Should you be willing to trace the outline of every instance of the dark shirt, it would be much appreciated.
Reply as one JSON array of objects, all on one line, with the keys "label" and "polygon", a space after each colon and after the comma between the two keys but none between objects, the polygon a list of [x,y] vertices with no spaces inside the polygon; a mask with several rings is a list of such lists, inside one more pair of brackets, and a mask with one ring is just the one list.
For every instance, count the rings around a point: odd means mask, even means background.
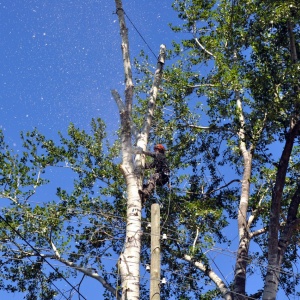
[{"label": "dark shirt", "polygon": [[154,152],[143,151],[144,154],[148,156],[153,157],[153,161],[150,163],[146,163],[145,165],[145,169],[155,169],[155,172],[169,176],[170,171],[169,168],[167,160],[165,156],[165,154],[158,152],[152,153]]}]

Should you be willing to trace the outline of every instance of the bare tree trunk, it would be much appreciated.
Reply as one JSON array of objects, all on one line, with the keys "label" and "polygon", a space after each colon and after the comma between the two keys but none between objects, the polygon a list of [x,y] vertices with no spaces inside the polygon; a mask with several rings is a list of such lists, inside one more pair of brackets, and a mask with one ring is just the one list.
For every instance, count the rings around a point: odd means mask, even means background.
[{"label": "bare tree trunk", "polygon": [[133,86],[132,75],[129,51],[128,32],[125,23],[124,13],[121,0],[115,0],[116,6],[116,11],[118,16],[121,36],[122,40],[122,51],[125,79],[125,105],[122,101],[117,91],[112,91],[113,96],[118,105],[120,114],[121,124],[121,137],[122,159],[121,169],[125,178],[127,189],[127,215],[126,236],[124,244],[124,250],[119,259],[119,268],[121,277],[122,291],[122,299],[139,299],[140,256],[141,246],[141,205],[133,162],[132,151],[132,124],[131,120],[133,96]]},{"label": "bare tree trunk", "polygon": [[133,299],[140,299],[140,267],[141,237],[142,233],[141,228],[141,201],[138,190],[141,186],[143,171],[143,163],[144,157],[140,155],[136,155],[135,162],[133,157],[132,144],[133,137],[137,140],[137,145],[146,150],[149,133],[154,112],[158,88],[161,82],[163,66],[165,59],[165,46],[161,45],[159,58],[152,88],[148,102],[148,110],[145,114],[144,126],[139,134],[132,123],[132,114],[133,94],[134,88],[133,83],[129,51],[128,32],[125,22],[124,13],[121,0],[115,0],[116,8],[116,12],[118,16],[121,36],[122,40],[122,52],[125,77],[125,101],[122,100],[119,94],[116,90],[112,90],[112,94],[118,106],[121,120],[121,136],[122,162],[120,167],[125,179],[127,190],[127,215],[126,236],[123,251],[120,256],[118,266],[121,278],[122,293],[121,300]]},{"label": "bare tree trunk", "polygon": [[143,126],[139,135],[137,139],[137,145],[145,150],[146,145],[147,145],[149,134],[156,105],[156,101],[158,90],[162,80],[163,71],[163,67],[165,62],[166,52],[166,48],[164,44],[160,45],[160,51],[157,62],[157,67],[155,73],[153,82],[152,87],[150,91],[150,95],[148,101],[148,109],[145,115],[144,120]]},{"label": "bare tree trunk", "polygon": [[242,181],[241,191],[241,195],[238,214],[238,221],[239,243],[235,268],[235,274],[234,287],[235,299],[245,299],[246,275],[247,261],[250,241],[249,232],[247,224],[247,214],[249,198],[250,188],[250,184],[252,165],[252,161],[253,149],[251,145],[249,150],[246,146],[245,122],[243,112],[242,103],[239,92],[237,91],[235,92],[237,107],[237,112],[239,116],[240,128],[238,133],[239,137],[239,146],[243,159],[244,169]]},{"label": "bare tree trunk", "polygon": [[247,266],[248,262],[248,255],[250,240],[248,228],[247,223],[247,215],[249,195],[251,172],[252,156],[249,152],[244,149],[243,158],[244,156],[244,170],[242,182],[240,203],[239,207],[238,216],[238,221],[239,243],[235,267],[235,274],[234,285],[235,299],[245,299],[246,275]]}]

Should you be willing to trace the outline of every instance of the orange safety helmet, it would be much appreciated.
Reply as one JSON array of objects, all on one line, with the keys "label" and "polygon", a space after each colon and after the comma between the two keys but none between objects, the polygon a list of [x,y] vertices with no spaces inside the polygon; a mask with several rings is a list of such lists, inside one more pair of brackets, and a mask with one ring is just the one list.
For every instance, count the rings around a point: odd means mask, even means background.
[{"label": "orange safety helmet", "polygon": [[159,152],[164,153],[165,151],[165,149],[163,145],[162,144],[158,144],[154,146],[154,150],[158,150]]}]

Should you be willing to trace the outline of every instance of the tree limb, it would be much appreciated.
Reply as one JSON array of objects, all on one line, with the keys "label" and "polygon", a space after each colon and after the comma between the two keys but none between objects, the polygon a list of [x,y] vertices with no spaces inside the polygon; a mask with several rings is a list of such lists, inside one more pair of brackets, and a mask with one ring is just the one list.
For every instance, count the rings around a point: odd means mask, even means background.
[{"label": "tree limb", "polygon": [[133,91],[134,86],[133,85],[132,75],[131,64],[130,60],[129,47],[128,30],[125,24],[124,10],[123,10],[122,6],[122,2],[119,0],[115,0],[116,8],[116,12],[118,16],[120,31],[122,42],[121,46],[122,50],[123,62],[125,78],[125,106],[128,113],[131,114],[132,109]]},{"label": "tree limb", "polygon": [[[103,287],[109,291],[114,295],[116,295],[116,289],[111,286],[104,278],[100,276],[97,272],[90,268],[84,268],[74,263],[69,261],[62,258],[61,258],[57,260],[68,266],[81,272],[87,276],[88,276],[95,279],[100,282],[103,286]],[[117,299],[121,299],[121,297],[119,295]]]},{"label": "tree limb", "polygon": [[196,234],[193,244],[193,252],[195,249],[196,245],[199,235],[199,229],[198,226],[196,230]]},{"label": "tree limb", "polygon": [[198,38],[194,37],[194,39],[198,45],[203,51],[204,49],[204,53],[205,52],[211,56],[215,59],[217,58],[209,51],[200,43]]},{"label": "tree limb", "polygon": [[5,198],[10,200],[16,204],[18,204],[18,202],[17,198],[14,198],[10,196],[9,195],[4,193],[3,191],[0,195],[1,198]]},{"label": "tree limb", "polygon": [[118,90],[111,90],[111,93],[118,107],[120,115],[124,113],[126,109],[124,104],[118,92],[116,91]]},{"label": "tree limb", "polygon": [[[199,40],[196,36],[196,31],[197,33],[196,26],[196,22],[194,22],[192,28],[193,35],[194,39],[198,46],[208,54],[214,58],[215,59],[217,58],[201,44]],[[185,12],[189,19],[190,18],[192,18],[189,15],[188,11],[186,9]]]},{"label": "tree limb", "polygon": [[205,130],[203,131],[214,132],[229,131],[233,131],[230,128],[229,124],[224,126],[217,126],[214,124],[213,124],[209,126],[202,126],[190,124],[187,124],[186,126],[191,128]]},{"label": "tree limb", "polygon": [[[260,199],[256,209],[255,210],[254,209],[252,213],[248,219],[247,226],[248,230],[250,229],[251,225],[257,216],[260,210],[261,204],[265,196],[269,190],[269,188],[267,188],[264,193]],[[260,193],[261,187],[260,190],[259,189],[258,194]]]},{"label": "tree limb", "polygon": [[233,179],[235,180],[232,180],[226,184],[210,192],[206,193],[204,193],[204,195],[208,195],[217,191],[224,188],[229,186],[231,184],[235,182],[242,182],[238,179]]},{"label": "tree limb", "polygon": [[288,211],[288,212],[286,220],[286,224],[280,236],[279,243],[279,247],[280,251],[278,260],[281,261],[283,260],[283,257],[287,247],[294,232],[299,223],[299,219],[297,217],[298,212],[300,204],[300,185],[298,185],[298,187],[292,198]]},{"label": "tree limb", "polygon": [[267,232],[267,228],[262,228],[260,229],[250,233],[249,236],[250,239],[252,239],[252,238],[260,235],[266,232]]},{"label": "tree limb", "polygon": [[50,241],[51,245],[52,248],[55,254],[55,259],[69,267],[70,267],[79,271],[85,275],[95,279],[100,282],[103,286],[103,287],[109,291],[114,295],[117,295],[117,299],[121,299],[119,295],[117,294],[116,293],[116,289],[111,286],[108,282],[93,269],[89,268],[85,268],[78,265],[72,262],[61,257],[61,255],[52,241]]},{"label": "tree limb", "polygon": [[[119,94],[116,90],[111,90],[111,93],[118,107],[120,115],[124,114],[126,112],[126,108]],[[132,120],[131,115],[129,115],[130,122],[132,134],[133,134],[135,138],[138,136],[138,131],[135,125]]]},{"label": "tree limb", "polygon": [[216,273],[211,270],[208,266],[203,264],[203,263],[198,261],[194,261],[192,256],[186,255],[184,255],[184,260],[190,263],[194,266],[200,270],[214,282],[222,294],[224,299],[228,300],[232,300],[231,293],[229,289],[227,288],[225,284]]},{"label": "tree limb", "polygon": [[148,100],[148,106],[143,125],[141,132],[141,139],[139,140],[140,144],[137,145],[144,149],[147,143],[150,130],[154,113],[155,109],[157,95],[159,86],[160,86],[162,80],[163,68],[165,62],[166,54],[166,48],[164,44],[160,45],[160,53],[158,57],[157,66],[155,73],[153,82],[152,87],[150,91],[150,96]]},{"label": "tree limb", "polygon": [[204,87],[221,87],[221,85],[213,84],[199,84],[195,85],[188,85],[189,88],[193,88]]}]

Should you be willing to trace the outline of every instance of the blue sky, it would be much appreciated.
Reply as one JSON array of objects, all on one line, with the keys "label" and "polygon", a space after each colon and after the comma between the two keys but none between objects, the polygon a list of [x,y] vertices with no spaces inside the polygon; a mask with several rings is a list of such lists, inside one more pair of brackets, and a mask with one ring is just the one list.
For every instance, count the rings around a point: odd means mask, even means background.
[{"label": "blue sky", "polygon": [[[0,1],[1,34],[0,53],[2,60],[0,75],[0,126],[3,130],[9,142],[18,148],[17,136],[21,130],[32,130],[35,126],[43,133],[50,137],[56,137],[57,131],[65,131],[70,121],[83,128],[88,128],[92,117],[102,117],[106,122],[109,129],[115,130],[118,120],[116,106],[111,97],[110,89],[118,89],[121,94],[124,88],[123,84],[124,80],[118,23],[113,0],[60,1],[54,0]],[[124,1],[124,9],[155,53],[158,53],[160,44],[164,43],[169,47],[174,36],[168,26],[175,14],[171,8],[171,1],[157,1],[137,0],[133,1]],[[153,55],[127,19],[129,29],[131,52],[132,59],[142,48],[150,56],[155,64]]]}]

